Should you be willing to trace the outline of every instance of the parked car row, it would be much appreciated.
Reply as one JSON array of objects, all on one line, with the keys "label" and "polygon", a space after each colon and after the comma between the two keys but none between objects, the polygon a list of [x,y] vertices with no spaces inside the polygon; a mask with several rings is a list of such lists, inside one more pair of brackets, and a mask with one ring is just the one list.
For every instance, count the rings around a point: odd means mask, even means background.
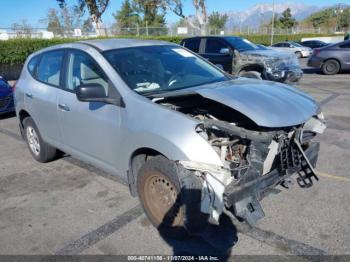
[{"label": "parked car row", "polygon": [[325,46],[326,47],[318,48],[314,49],[312,54],[308,61],[308,66],[318,68],[320,68],[324,74],[328,75],[332,75],[336,74],[342,70],[350,70],[350,39],[342,42]]},{"label": "parked car row", "polygon": [[280,52],[259,46],[241,37],[231,36],[214,36],[209,37],[196,37],[184,39],[181,43],[183,46],[200,55],[227,72],[235,76],[239,76],[253,78],[269,80],[281,82],[296,82],[301,78],[303,74],[296,56],[292,53],[284,52]]},{"label": "parked car row", "polygon": [[235,76],[262,79],[274,81],[291,83],[299,81],[303,74],[297,58],[309,57],[308,66],[313,67],[320,68],[324,74],[330,75],[336,74],[341,70],[350,70],[350,55],[349,40],[335,44],[328,44],[318,40],[314,40],[304,41],[300,43],[289,41],[281,42],[267,47],[263,45],[255,44],[241,37],[231,36],[206,36],[204,37],[193,37],[182,40],[181,45],[198,54],[225,71]]},{"label": "parked car row", "polygon": [[[230,214],[252,225],[265,215],[259,201],[278,185],[288,186],[292,175],[298,175],[298,184],[304,188],[312,186],[317,177],[314,170],[320,145],[314,138],[326,128],[320,107],[314,99],[297,89],[281,83],[234,77],[224,72],[202,57],[178,45],[166,42],[146,40],[105,39],[83,41],[49,47],[34,53],[28,57],[15,88],[16,111],[21,132],[33,157],[40,162],[47,162],[54,159],[58,149],[94,165],[126,181],[133,196],[138,196],[145,212],[154,226],[170,236],[201,233],[208,223],[218,224],[223,213]],[[295,66],[295,56],[290,54],[282,58],[273,51],[260,49],[253,44],[241,38],[192,38],[182,44],[229,71],[233,58],[233,71],[238,72],[244,60],[262,68],[261,75],[277,78],[289,77]]]}]

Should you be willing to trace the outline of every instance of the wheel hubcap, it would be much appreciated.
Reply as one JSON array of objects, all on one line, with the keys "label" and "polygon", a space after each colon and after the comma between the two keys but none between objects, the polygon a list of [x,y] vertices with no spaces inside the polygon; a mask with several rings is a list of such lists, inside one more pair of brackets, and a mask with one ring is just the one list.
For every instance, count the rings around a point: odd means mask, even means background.
[{"label": "wheel hubcap", "polygon": [[28,128],[27,126],[26,136],[27,134],[27,139],[29,146],[31,150],[36,156],[40,154],[40,145],[38,136],[34,128],[30,126]]},{"label": "wheel hubcap", "polygon": [[335,65],[333,63],[329,63],[326,68],[327,68],[327,71],[331,72],[335,70]]},{"label": "wheel hubcap", "polygon": [[144,189],[145,199],[146,204],[153,217],[156,219],[157,224],[164,224],[168,226],[182,225],[182,216],[180,210],[180,201],[176,198],[178,197],[178,193],[175,187],[171,181],[165,176],[160,173],[154,173],[147,178]]}]

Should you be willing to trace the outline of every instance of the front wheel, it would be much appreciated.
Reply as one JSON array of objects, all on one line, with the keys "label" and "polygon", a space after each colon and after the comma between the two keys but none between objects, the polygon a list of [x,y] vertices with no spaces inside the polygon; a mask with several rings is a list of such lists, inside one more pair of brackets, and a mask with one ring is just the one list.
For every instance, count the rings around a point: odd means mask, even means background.
[{"label": "front wheel", "polygon": [[262,78],[262,77],[261,73],[260,73],[256,71],[241,71],[239,74],[240,77],[244,77],[249,78],[257,79],[261,80]]},{"label": "front wheel", "polygon": [[184,211],[181,205],[181,199],[180,195],[181,189],[176,167],[174,163],[167,159],[161,156],[157,156],[145,162],[139,172],[137,179],[137,189],[140,201],[147,216],[155,227],[157,227],[161,234],[164,234],[171,237],[181,238],[187,235],[184,225]]},{"label": "front wheel", "polygon": [[28,117],[23,120],[24,133],[26,141],[30,152],[35,159],[40,162],[44,163],[50,161],[54,159],[56,155],[56,149],[51,146],[48,144],[42,139],[38,129],[35,123],[31,117]]}]

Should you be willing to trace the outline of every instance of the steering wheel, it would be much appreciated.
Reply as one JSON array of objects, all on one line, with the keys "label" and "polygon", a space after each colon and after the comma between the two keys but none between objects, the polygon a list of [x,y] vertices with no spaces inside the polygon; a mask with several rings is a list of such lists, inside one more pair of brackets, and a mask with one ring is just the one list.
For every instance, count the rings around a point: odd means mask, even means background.
[{"label": "steering wheel", "polygon": [[167,87],[169,88],[170,87],[178,82],[178,80],[184,79],[182,78],[186,75],[182,72],[180,72],[176,74],[171,77],[168,81]]}]

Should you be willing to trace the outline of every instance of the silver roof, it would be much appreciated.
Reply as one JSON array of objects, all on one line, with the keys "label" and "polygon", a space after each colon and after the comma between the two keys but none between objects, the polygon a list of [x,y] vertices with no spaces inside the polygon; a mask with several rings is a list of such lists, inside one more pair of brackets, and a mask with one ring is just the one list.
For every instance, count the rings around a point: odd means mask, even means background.
[{"label": "silver roof", "polygon": [[164,41],[152,40],[132,39],[96,39],[94,40],[90,40],[80,41],[80,43],[84,43],[95,46],[97,48],[103,51],[114,49],[132,47],[144,46],[159,45],[176,45],[173,43]]}]

